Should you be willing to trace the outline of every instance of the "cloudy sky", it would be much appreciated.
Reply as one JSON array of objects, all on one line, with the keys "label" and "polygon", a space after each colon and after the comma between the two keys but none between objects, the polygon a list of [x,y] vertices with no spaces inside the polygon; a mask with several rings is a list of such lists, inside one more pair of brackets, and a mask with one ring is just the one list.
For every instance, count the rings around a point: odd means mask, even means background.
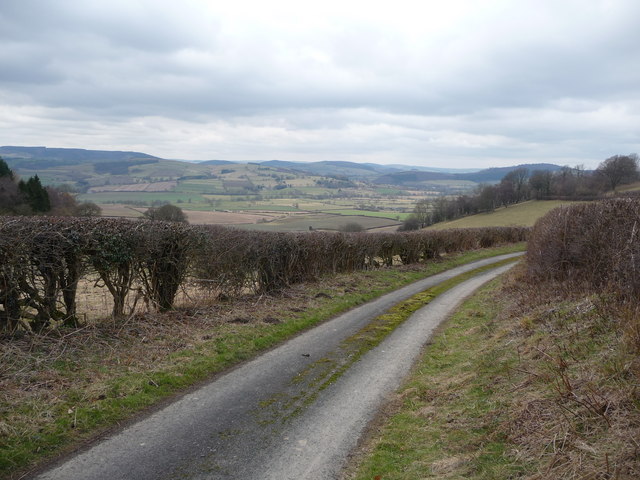
[{"label": "cloudy sky", "polygon": [[640,2],[636,0],[395,0],[391,1],[165,0],[1,0],[0,15],[0,144],[140,151],[166,158],[250,160],[339,160],[466,168],[479,168],[537,162],[595,166],[610,155],[640,152]]}]

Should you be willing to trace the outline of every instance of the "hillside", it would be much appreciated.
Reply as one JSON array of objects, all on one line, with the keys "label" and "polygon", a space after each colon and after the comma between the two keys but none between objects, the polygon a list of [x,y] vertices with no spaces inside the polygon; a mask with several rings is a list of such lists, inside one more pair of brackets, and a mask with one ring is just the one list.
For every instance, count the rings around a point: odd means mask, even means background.
[{"label": "hillside", "polygon": [[43,167],[46,169],[53,166],[70,165],[76,165],[86,163],[115,162],[146,160],[159,160],[159,158],[144,153],[127,151],[113,151],[60,148],[36,147],[8,146],[0,146],[0,154],[14,169]]},{"label": "hillside", "polygon": [[[101,206],[105,215],[134,217],[140,215],[138,210],[165,203],[172,203],[193,214],[188,217],[200,223],[244,224],[244,228],[286,231],[306,231],[310,229],[340,229],[349,222],[355,222],[365,229],[399,224],[411,213],[417,201],[444,195],[465,194],[477,188],[477,180],[495,179],[518,166],[471,172],[416,167],[335,161],[312,162],[308,163],[276,160],[253,162],[234,162],[220,159],[192,162],[160,158],[140,152],[110,151],[38,147],[0,146],[0,154],[20,177],[26,178],[37,174],[44,185],[62,185],[78,194],[78,200],[93,202]],[[537,169],[548,165],[524,166]]]},{"label": "hillside", "polygon": [[310,174],[317,176],[339,176],[354,179],[369,180],[376,184],[397,185],[422,185],[445,180],[463,183],[497,182],[509,172],[518,168],[526,168],[530,170],[558,170],[561,166],[550,164],[529,164],[479,170],[469,170],[434,168],[423,166],[409,166],[400,164],[388,165],[339,161],[301,162],[274,160],[243,162],[236,162],[225,160],[207,160],[198,162],[164,159],[140,152],[91,150],[82,149],[13,146],[0,146],[0,154],[17,173],[38,170],[41,177],[51,177],[49,170],[63,167],[85,165],[84,170],[90,171],[86,164],[118,164],[119,168],[101,167],[101,173],[117,170],[119,174],[134,173],[127,170],[140,164],[159,163],[172,166],[176,169],[162,176],[174,176],[179,174],[176,164],[187,164],[194,165],[196,170],[205,171],[208,166],[255,164],[281,171]]},{"label": "hillside", "polygon": [[412,170],[388,173],[377,178],[373,182],[378,183],[391,185],[410,186],[431,185],[444,180],[464,182],[483,183],[497,183],[507,174],[517,169],[525,168],[531,171],[547,170],[552,171],[560,170],[563,167],[553,164],[541,163],[539,164],[523,164],[506,167],[492,168],[466,173],[427,172]]},{"label": "hillside", "polygon": [[481,213],[465,217],[450,221],[437,223],[426,228],[432,230],[440,230],[452,228],[475,228],[491,226],[533,226],[536,221],[551,210],[560,206],[573,204],[580,202],[555,200],[533,200],[506,207],[501,207],[490,213]]}]

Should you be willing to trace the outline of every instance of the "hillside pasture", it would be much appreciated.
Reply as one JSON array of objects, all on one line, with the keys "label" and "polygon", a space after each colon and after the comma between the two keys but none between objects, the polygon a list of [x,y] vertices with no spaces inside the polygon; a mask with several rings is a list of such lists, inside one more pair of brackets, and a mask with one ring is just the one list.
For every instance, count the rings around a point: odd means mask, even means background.
[{"label": "hillside pasture", "polygon": [[404,213],[393,211],[375,211],[352,209],[325,209],[320,212],[325,213],[349,216],[352,215],[374,217],[387,218],[393,220],[403,220],[411,214],[409,213]]},{"label": "hillside pasture", "polygon": [[141,183],[118,185],[106,185],[97,187],[93,187],[88,190],[90,193],[111,192],[165,192],[172,191],[177,185],[177,181],[167,181],[165,182]]},{"label": "hillside pasture", "polygon": [[469,228],[513,226],[522,226],[529,227],[534,225],[536,221],[550,211],[559,206],[580,203],[573,201],[547,200],[533,200],[507,207],[501,207],[490,213],[482,213],[446,222],[441,222],[427,227],[428,229],[439,230],[454,228]]},{"label": "hillside pasture", "polygon": [[193,203],[206,204],[202,195],[196,193],[182,192],[128,192],[103,192],[78,195],[78,201],[91,201],[98,204],[107,204],[111,203],[118,204],[129,204],[134,206],[142,204],[150,206],[155,202],[176,204],[189,203],[190,198]]}]

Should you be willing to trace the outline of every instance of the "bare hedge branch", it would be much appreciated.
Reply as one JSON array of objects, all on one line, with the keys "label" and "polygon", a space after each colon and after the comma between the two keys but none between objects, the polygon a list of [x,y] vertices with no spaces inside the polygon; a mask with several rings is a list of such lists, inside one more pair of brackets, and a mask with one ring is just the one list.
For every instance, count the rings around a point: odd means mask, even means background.
[{"label": "bare hedge branch", "polygon": [[22,325],[36,331],[58,325],[76,326],[78,322],[76,299],[80,279],[95,279],[107,288],[113,298],[113,317],[123,316],[128,295],[135,289],[148,305],[162,311],[173,307],[177,292],[187,280],[195,280],[206,287],[215,295],[238,295],[244,292],[270,293],[295,283],[311,280],[327,274],[427,261],[443,254],[525,240],[528,230],[521,228],[497,228],[399,233],[341,233],[315,232],[291,233],[251,232],[216,226],[190,226],[182,223],[155,221],[131,221],[120,219],[57,217],[0,217],[0,330],[11,331]]}]

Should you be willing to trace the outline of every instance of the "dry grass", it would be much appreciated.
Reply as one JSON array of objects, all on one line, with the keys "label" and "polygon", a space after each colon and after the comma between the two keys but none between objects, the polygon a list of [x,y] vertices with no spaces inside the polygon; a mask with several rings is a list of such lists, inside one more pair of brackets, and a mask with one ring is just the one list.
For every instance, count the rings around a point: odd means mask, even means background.
[{"label": "dry grass", "polygon": [[502,314],[513,323],[507,328],[519,358],[515,371],[525,375],[520,379],[508,417],[501,430],[514,445],[513,455],[520,461],[537,465],[536,471],[527,478],[535,479],[640,478],[640,413],[638,406],[640,399],[640,357],[629,349],[621,334],[621,318],[597,297],[570,293],[560,284],[550,283],[533,288],[522,275],[513,280],[503,294],[508,296],[510,307]]},{"label": "dry grass", "polygon": [[275,213],[253,213],[205,211],[185,210],[189,223],[193,224],[208,225],[214,224],[223,225],[254,224],[266,221],[271,221],[282,215]]}]

